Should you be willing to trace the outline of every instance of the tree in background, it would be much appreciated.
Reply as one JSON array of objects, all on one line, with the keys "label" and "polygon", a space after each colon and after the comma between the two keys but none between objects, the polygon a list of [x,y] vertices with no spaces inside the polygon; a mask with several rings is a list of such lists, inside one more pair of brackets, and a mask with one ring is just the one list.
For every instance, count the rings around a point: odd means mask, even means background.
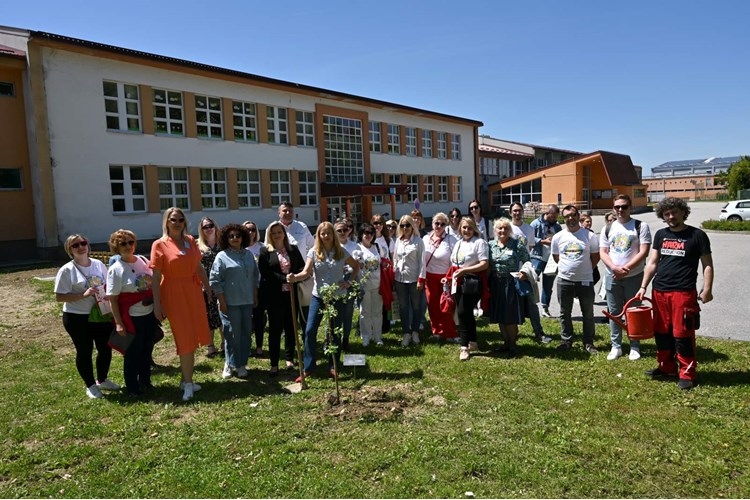
[{"label": "tree in background", "polygon": [[750,189],[750,157],[746,156],[742,156],[740,160],[732,164],[727,171],[716,176],[715,181],[717,184],[726,185],[730,196],[737,198],[738,192],[744,189]]}]

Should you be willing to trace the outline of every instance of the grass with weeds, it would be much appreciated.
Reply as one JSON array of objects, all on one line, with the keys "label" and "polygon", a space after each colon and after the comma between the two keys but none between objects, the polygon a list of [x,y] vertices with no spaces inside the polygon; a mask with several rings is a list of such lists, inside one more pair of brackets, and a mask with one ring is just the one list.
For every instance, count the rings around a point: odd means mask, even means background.
[{"label": "grass with weeds", "polygon": [[[460,363],[456,345],[426,343],[402,349],[398,330],[385,336],[386,346],[364,348],[355,340],[353,349],[367,354],[367,367],[358,367],[356,380],[350,368],[344,369],[341,382],[345,403],[331,407],[326,400],[335,389],[329,379],[311,378],[310,389],[294,396],[280,391],[290,377],[269,378],[267,359],[251,359],[249,381],[220,379],[223,360],[198,356],[195,379],[204,387],[189,404],[180,402],[178,365],[170,336],[157,347],[157,358],[170,364],[154,373],[155,392],[145,401],[133,401],[118,393],[101,400],[87,400],[69,348],[54,353],[34,340],[25,343],[0,362],[0,497],[460,497],[470,490],[478,497],[745,497],[750,495],[748,439],[750,428],[750,403],[747,343],[699,338],[700,384],[690,392],[681,392],[673,382],[649,381],[642,372],[654,365],[655,351],[652,340],[643,343],[643,360],[606,362],[607,326],[597,325],[598,355],[590,356],[579,347],[563,353],[532,342],[528,323],[522,328],[518,359],[508,360],[494,356],[491,348],[500,341],[496,325],[481,324],[479,353]],[[369,403],[355,396],[375,387],[383,411],[358,412]],[[115,353],[110,378],[122,382],[122,357]],[[70,341],[61,328],[52,333],[65,348]],[[558,331],[554,321],[544,320],[547,331]]]}]

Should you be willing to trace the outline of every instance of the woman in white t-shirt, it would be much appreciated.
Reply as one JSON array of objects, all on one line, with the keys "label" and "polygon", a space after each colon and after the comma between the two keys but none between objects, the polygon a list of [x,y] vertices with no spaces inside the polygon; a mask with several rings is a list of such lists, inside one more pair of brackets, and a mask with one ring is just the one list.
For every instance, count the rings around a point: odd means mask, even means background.
[{"label": "woman in white t-shirt", "polygon": [[439,212],[433,215],[432,222],[433,230],[423,237],[424,252],[422,265],[417,287],[426,291],[427,308],[429,312],[432,335],[431,340],[445,340],[454,339],[458,336],[453,318],[453,314],[442,312],[440,308],[440,299],[442,295],[443,287],[442,281],[451,266],[451,261],[450,257],[457,239],[446,231],[449,226],[448,218],[445,213]]},{"label": "woman in white t-shirt", "polygon": [[455,269],[452,279],[458,284],[455,296],[457,319],[458,317],[457,329],[461,339],[460,360],[468,360],[470,351],[477,349],[476,319],[474,315],[474,309],[481,297],[483,284],[482,274],[486,272],[489,265],[489,248],[486,240],[482,238],[479,230],[473,217],[463,217],[459,227],[462,237],[454,247],[451,257],[451,262]]},{"label": "woman in white t-shirt", "polygon": [[120,255],[120,259],[109,268],[107,275],[107,294],[111,305],[117,333],[124,336],[128,333],[135,333],[134,339],[124,354],[123,370],[126,387],[129,395],[134,398],[142,396],[144,390],[154,389],[151,380],[151,362],[154,343],[154,334],[157,324],[153,311],[152,273],[147,258],[136,255],[137,239],[134,232],[120,228],[110,236],[109,245],[112,252]]},{"label": "woman in white t-shirt", "polygon": [[421,270],[424,244],[419,234],[418,229],[411,216],[403,215],[399,222],[399,228],[393,258],[393,265],[395,273],[395,289],[397,294],[399,306],[399,314],[402,326],[403,335],[402,346],[407,347],[410,343],[419,344],[420,304],[420,293],[417,288],[417,283]]},{"label": "woman in white t-shirt", "polygon": [[387,256],[387,250],[374,242],[376,233],[374,226],[368,223],[363,223],[359,229],[359,248],[351,253],[358,261],[362,270],[361,275],[363,293],[360,302],[360,312],[359,321],[363,347],[367,347],[372,339],[378,346],[382,346],[383,299],[380,293],[381,271],[381,260]]},{"label": "woman in white t-shirt", "polygon": [[[89,244],[87,239],[79,234],[74,234],[65,239],[64,248],[72,260],[61,267],[56,276],[54,287],[56,302],[63,302],[63,324],[75,347],[76,353],[76,367],[86,386],[86,393],[89,398],[96,399],[102,397],[101,390],[119,390],[120,386],[107,379],[112,357],[112,351],[108,344],[109,335],[112,329],[111,322],[90,322],[89,318],[92,308],[98,307],[97,299],[106,300],[104,288],[107,269],[101,261],[89,257]],[[95,379],[92,358],[94,345],[97,351],[96,362],[97,376]]]}]

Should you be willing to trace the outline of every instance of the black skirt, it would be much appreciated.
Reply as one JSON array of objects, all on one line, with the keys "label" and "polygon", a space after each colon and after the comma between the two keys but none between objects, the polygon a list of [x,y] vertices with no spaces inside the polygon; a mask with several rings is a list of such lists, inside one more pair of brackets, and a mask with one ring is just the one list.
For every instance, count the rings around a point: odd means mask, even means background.
[{"label": "black skirt", "polygon": [[498,276],[492,273],[489,275],[489,284],[491,293],[490,304],[490,318],[493,323],[497,323],[501,325],[519,325],[524,323],[524,309],[523,304],[525,301],[521,300],[516,291],[514,278],[510,275],[504,276]]}]

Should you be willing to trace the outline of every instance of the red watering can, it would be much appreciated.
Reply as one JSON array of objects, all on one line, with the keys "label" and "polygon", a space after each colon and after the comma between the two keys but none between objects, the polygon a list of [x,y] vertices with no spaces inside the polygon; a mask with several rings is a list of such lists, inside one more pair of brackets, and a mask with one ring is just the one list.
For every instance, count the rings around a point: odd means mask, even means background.
[{"label": "red watering can", "polygon": [[[633,297],[624,305],[622,314],[615,316],[608,311],[603,311],[603,314],[627,331],[628,337],[632,340],[644,340],[654,337],[652,313],[652,307],[644,305],[629,307],[628,306],[637,299]],[[641,300],[653,303],[649,298],[645,297]],[[626,318],[626,322],[621,322],[624,315]]]}]

